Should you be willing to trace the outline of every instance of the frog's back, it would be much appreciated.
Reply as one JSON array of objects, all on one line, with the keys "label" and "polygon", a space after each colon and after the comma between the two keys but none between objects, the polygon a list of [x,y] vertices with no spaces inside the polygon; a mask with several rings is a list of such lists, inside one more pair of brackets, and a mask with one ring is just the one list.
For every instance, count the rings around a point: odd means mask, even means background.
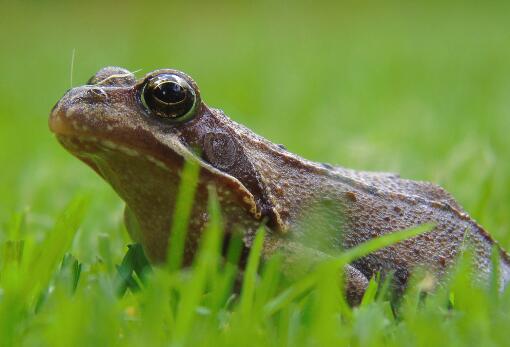
[{"label": "frog's back", "polygon": [[344,235],[344,245],[348,247],[392,231],[405,229],[420,224],[430,222],[437,224],[433,231],[379,251],[357,262],[358,267],[369,277],[378,271],[395,271],[396,279],[404,286],[410,272],[414,266],[426,266],[441,275],[445,273],[447,268],[453,263],[467,238],[474,249],[476,273],[482,280],[487,278],[492,270],[491,255],[494,245],[501,251],[501,285],[503,289],[510,281],[510,255],[502,250],[487,232],[469,216],[455,199],[443,188],[432,183],[403,179],[394,174],[358,171],[342,168],[333,168],[339,175],[353,181],[349,186],[355,188],[350,196],[355,196],[346,206],[346,235]]},{"label": "frog's back", "polygon": [[409,196],[416,196],[428,200],[447,204],[459,211],[463,213],[463,209],[450,193],[440,186],[429,182],[406,179],[401,178],[399,174],[391,173],[363,171],[358,171],[335,166],[334,170],[345,176],[360,182],[368,187],[395,194],[401,194]]}]

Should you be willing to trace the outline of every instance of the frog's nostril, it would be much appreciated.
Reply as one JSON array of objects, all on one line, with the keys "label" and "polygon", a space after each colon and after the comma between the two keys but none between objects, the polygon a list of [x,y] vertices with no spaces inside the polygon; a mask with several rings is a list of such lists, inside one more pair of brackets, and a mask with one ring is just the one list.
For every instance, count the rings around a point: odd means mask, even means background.
[{"label": "frog's nostril", "polygon": [[89,96],[95,100],[100,101],[104,101],[108,99],[108,96],[106,92],[101,88],[97,87],[93,87],[93,88],[87,90],[87,92],[88,96]]}]

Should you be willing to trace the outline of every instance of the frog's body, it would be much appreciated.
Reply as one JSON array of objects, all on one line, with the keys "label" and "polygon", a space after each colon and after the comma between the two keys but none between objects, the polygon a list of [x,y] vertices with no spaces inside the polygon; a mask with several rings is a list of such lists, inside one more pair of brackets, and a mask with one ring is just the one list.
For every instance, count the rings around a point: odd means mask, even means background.
[{"label": "frog's body", "polygon": [[[397,289],[403,289],[411,271],[417,266],[425,266],[441,277],[459,254],[466,239],[475,249],[475,268],[482,279],[491,273],[491,254],[495,242],[459,205],[444,189],[430,183],[407,180],[391,174],[362,172],[312,162],[296,156],[229,119],[222,111],[210,108],[201,102],[198,88],[188,76],[175,70],[157,70],[138,82],[131,73],[121,68],[106,68],[99,71],[91,80],[89,85],[72,89],[57,103],[50,116],[50,126],[64,146],[94,169],[111,184],[128,206],[127,226],[133,239],[141,243],[152,262],[165,260],[168,236],[180,171],[185,160],[196,161],[202,168],[187,242],[186,261],[190,261],[208,217],[206,204],[209,185],[216,187],[226,223],[226,234],[236,229],[244,232],[245,245],[249,248],[255,231],[265,220],[269,236],[265,243],[265,255],[281,250],[289,253],[289,259],[298,258],[302,247],[294,236],[303,232],[303,215],[317,211],[325,218],[315,219],[317,230],[335,230],[327,236],[333,248],[351,247],[380,235],[430,222],[437,224],[433,231],[378,251],[357,261],[346,269],[348,295],[352,303],[358,301],[369,278],[379,271],[395,273]],[[510,256],[500,249],[501,259],[500,284],[503,289],[510,280]],[[176,87],[180,94],[172,95]]]}]

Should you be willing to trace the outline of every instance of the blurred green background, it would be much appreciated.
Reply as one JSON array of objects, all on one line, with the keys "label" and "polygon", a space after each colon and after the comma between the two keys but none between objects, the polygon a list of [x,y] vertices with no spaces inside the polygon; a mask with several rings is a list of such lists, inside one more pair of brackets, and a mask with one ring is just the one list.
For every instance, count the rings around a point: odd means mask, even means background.
[{"label": "blurred green background", "polygon": [[[199,84],[204,99],[210,106],[222,108],[230,117],[275,142],[284,144],[292,151],[309,159],[328,162],[357,169],[400,172],[406,178],[434,181],[444,186],[509,250],[510,246],[510,163],[510,6],[504,2],[401,2],[240,1],[224,2],[145,2],[141,1],[105,2],[12,1],[1,4],[0,39],[0,221],[5,224],[13,212],[27,211],[26,231],[43,233],[51,226],[54,216],[75,194],[86,191],[92,198],[92,205],[74,247],[74,254],[82,261],[90,261],[96,253],[98,235],[109,235],[118,246],[119,257],[124,251],[122,244],[129,242],[121,227],[121,202],[101,179],[61,148],[47,129],[47,119],[50,109],[71,85],[81,85],[102,66],[116,65],[137,71],[140,77],[156,68],[173,67],[189,73]],[[75,55],[73,73],[71,58],[74,49]]]}]

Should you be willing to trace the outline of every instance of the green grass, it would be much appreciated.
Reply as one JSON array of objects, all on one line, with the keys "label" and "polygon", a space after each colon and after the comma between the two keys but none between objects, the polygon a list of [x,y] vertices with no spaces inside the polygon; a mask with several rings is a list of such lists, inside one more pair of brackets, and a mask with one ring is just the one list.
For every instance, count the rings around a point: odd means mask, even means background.
[{"label": "green grass", "polygon": [[[2,3],[0,30],[0,164],[0,345],[33,346],[150,345],[351,345],[355,346],[506,345],[510,337],[510,291],[496,296],[494,286],[473,287],[463,262],[447,286],[434,294],[423,294],[429,283],[419,275],[398,307],[390,307],[385,283],[372,282],[360,308],[352,310],[345,304],[334,278],[338,265],[348,260],[348,254],[340,255],[335,265],[325,265],[291,280],[282,278],[280,258],[261,263],[257,253],[252,251],[240,294],[231,294],[236,278],[236,247],[230,249],[230,262],[222,263],[217,256],[222,221],[215,217],[192,269],[177,270],[179,249],[167,267],[146,272],[136,248],[126,249],[130,241],[122,223],[122,204],[108,186],[88,168],[64,151],[47,130],[47,117],[52,106],[71,84],[71,55],[76,50],[72,83],[78,86],[104,65],[118,65],[145,73],[160,67],[175,67],[192,75],[200,86],[203,99],[260,134],[309,159],[334,163],[358,169],[400,172],[405,177],[438,182],[454,194],[475,219],[485,226],[506,249],[510,249],[510,59],[509,6],[504,2],[427,2],[422,4],[402,2],[287,2],[261,1],[251,4],[240,2],[126,2],[122,5],[100,2],[19,1]],[[174,229],[185,231],[186,197],[183,201]],[[211,211],[218,215],[217,206],[211,201]]]}]

